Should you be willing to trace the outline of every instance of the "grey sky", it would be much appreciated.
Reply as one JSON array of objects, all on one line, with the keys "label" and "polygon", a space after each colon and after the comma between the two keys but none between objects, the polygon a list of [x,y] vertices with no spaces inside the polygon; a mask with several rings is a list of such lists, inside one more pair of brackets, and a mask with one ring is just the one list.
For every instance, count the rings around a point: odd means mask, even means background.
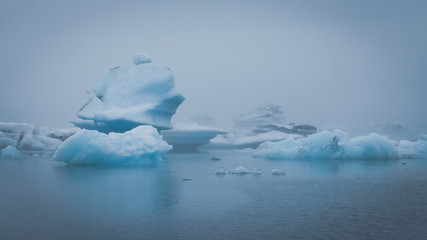
[{"label": "grey sky", "polygon": [[187,99],[177,111],[180,116],[189,116],[204,111],[223,123],[229,121],[239,113],[248,111],[268,100],[282,105],[288,120],[319,125],[368,124],[397,121],[408,122],[427,122],[427,1],[194,1],[12,1],[3,1],[0,10],[0,121],[26,122],[55,127],[68,127],[76,112],[87,100],[86,89],[91,89],[112,65],[131,65],[134,52],[147,52],[157,63],[170,67],[174,74],[178,91]]}]

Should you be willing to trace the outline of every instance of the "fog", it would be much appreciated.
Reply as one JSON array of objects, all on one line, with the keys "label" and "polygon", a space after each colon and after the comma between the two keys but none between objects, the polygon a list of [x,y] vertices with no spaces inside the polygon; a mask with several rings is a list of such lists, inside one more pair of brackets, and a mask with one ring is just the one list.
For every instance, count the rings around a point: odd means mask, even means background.
[{"label": "fog", "polygon": [[29,122],[39,125],[57,127],[71,127],[77,111],[89,99],[84,90],[93,88],[111,66],[131,66],[133,53],[144,52],[150,55],[154,62],[167,66],[173,71],[177,90],[187,98],[177,111],[177,117],[189,117],[204,111],[224,126],[240,113],[249,111],[268,100],[281,105],[289,121],[320,126],[336,126],[345,125],[360,126],[398,121],[406,123],[427,123],[427,24],[427,1],[181,1],[3,1],[0,10],[0,121]]}]

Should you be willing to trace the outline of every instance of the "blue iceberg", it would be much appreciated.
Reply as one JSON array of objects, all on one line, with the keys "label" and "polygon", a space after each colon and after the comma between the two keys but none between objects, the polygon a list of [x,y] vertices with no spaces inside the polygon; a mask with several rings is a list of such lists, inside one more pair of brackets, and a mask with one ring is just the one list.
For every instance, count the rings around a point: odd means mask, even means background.
[{"label": "blue iceberg", "polygon": [[164,159],[165,155],[173,147],[166,143],[158,133],[156,129],[151,126],[140,126],[124,133],[116,133],[112,132],[108,134],[103,133],[93,130],[81,130],[66,140],[58,149],[54,155],[53,160],[70,164],[121,165],[140,165],[149,164],[154,161]]},{"label": "blue iceberg", "polygon": [[141,125],[150,125],[160,130],[172,128],[170,120],[175,113],[179,105],[184,101],[184,97],[176,91],[174,80],[171,70],[168,68],[151,62],[151,58],[145,54],[137,54],[134,58],[135,67],[115,67],[110,69],[104,79],[102,79],[96,88],[89,92],[90,96],[89,100],[80,110],[77,114],[78,119],[73,122],[78,127],[107,133],[110,132],[125,132]]},{"label": "blue iceberg", "polygon": [[255,152],[253,156],[277,159],[397,159],[401,158],[401,154],[399,150],[399,142],[391,140],[387,137],[372,133],[366,136],[362,136],[351,138],[344,132],[336,130],[331,132],[325,131],[311,135],[305,138],[296,139],[291,137],[279,142],[267,142],[260,145]]}]

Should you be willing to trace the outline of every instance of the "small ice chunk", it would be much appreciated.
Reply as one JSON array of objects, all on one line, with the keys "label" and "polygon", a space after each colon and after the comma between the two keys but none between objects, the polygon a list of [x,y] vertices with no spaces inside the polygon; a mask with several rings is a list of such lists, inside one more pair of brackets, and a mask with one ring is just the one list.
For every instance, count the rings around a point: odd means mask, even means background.
[{"label": "small ice chunk", "polygon": [[240,167],[236,167],[233,171],[230,172],[233,174],[251,174],[251,171],[250,171],[244,167],[242,166],[238,166]]},{"label": "small ice chunk", "polygon": [[8,159],[25,159],[27,158],[24,154],[19,151],[14,147],[12,146],[8,146],[0,151],[0,154],[1,158]]},{"label": "small ice chunk", "polygon": [[146,63],[150,63],[152,62],[152,58],[146,54],[144,53],[136,53],[134,56],[133,61],[135,65],[137,65]]},{"label": "small ice chunk", "polygon": [[275,169],[271,171],[271,174],[274,175],[285,175],[287,174],[283,171],[276,169]]},{"label": "small ice chunk", "polygon": [[222,160],[216,156],[212,156],[214,157],[211,157],[212,162],[213,161],[217,161]]},{"label": "small ice chunk", "polygon": [[262,174],[262,170],[259,168],[254,168],[254,170],[252,172],[253,175],[258,175]]},{"label": "small ice chunk", "polygon": [[222,167],[220,168],[216,171],[215,172],[216,175],[223,175],[227,174],[227,171],[223,168]]}]

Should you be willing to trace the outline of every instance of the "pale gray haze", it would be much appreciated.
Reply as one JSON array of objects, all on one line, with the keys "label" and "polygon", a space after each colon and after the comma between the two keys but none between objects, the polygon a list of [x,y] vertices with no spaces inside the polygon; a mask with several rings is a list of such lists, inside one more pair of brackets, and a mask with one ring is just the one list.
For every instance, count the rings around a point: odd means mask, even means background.
[{"label": "pale gray haze", "polygon": [[187,99],[178,110],[178,116],[185,117],[204,112],[225,124],[242,112],[246,112],[267,101],[281,105],[289,121],[318,125],[371,124],[392,122],[427,123],[427,1],[196,1],[3,1],[0,8],[0,121],[25,122],[54,127],[70,127],[77,111],[89,99],[84,90],[93,88],[110,67],[132,65],[133,53],[145,52],[151,56],[154,62],[167,66],[173,71],[178,91]]}]

